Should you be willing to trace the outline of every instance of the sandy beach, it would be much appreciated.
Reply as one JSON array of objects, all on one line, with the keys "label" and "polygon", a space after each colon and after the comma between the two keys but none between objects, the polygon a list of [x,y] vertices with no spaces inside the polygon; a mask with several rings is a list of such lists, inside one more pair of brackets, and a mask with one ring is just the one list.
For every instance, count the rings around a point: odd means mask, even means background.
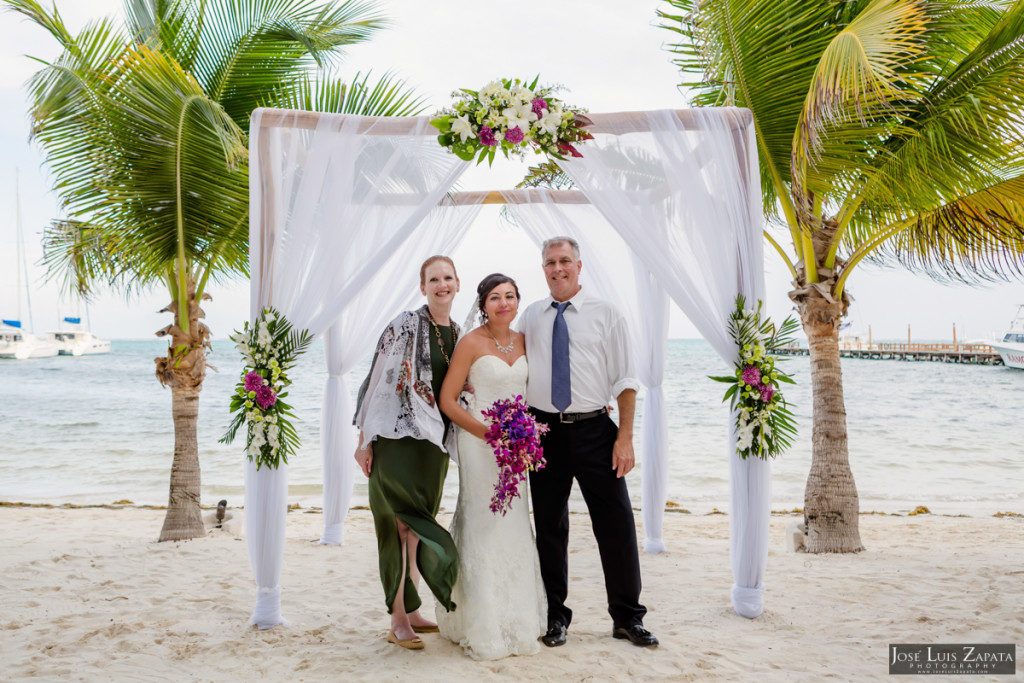
[{"label": "sandy beach", "polygon": [[[0,507],[0,656],[3,680],[227,681],[426,680],[602,680],[753,681],[880,680],[888,678],[887,655],[889,643],[1015,643],[1024,646],[1024,517],[861,515],[861,532],[867,551],[854,555],[810,555],[786,551],[785,530],[797,515],[773,515],[765,613],[754,621],[735,616],[729,603],[728,518],[724,515],[666,514],[666,554],[641,554],[648,627],[661,638],[661,647],[648,651],[611,638],[596,547],[585,515],[572,515],[569,604],[576,611],[567,644],[532,656],[477,663],[436,634],[426,635],[426,650],[412,653],[385,642],[387,623],[376,573],[376,551],[370,512],[353,509],[346,523],[346,546],[317,545],[322,519],[315,511],[295,510],[289,512],[283,584],[283,612],[292,625],[261,632],[247,624],[256,596],[243,538],[220,529],[192,542],[156,543],[164,511],[132,507],[75,509]],[[1009,680],[1007,676],[971,676],[971,680]]]}]

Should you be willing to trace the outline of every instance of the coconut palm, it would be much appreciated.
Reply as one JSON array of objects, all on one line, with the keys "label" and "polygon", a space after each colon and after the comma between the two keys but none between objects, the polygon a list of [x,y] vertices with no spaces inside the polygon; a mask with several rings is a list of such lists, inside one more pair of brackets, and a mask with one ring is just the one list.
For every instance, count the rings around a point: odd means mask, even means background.
[{"label": "coconut palm", "polygon": [[850,302],[847,281],[858,265],[867,262],[898,263],[936,278],[969,282],[1020,276],[1024,262],[1024,120],[1024,3],[935,0],[666,0],[661,25],[677,34],[671,49],[696,106],[736,105],[753,110],[766,215],[777,228],[764,234],[791,272],[796,288],[790,292],[808,337],[813,395],[813,458],[805,493],[806,545],[811,552],[849,552],[861,550],[858,495],[848,460],[847,433],[837,330]]},{"label": "coconut palm", "polygon": [[325,70],[339,60],[344,47],[367,39],[386,24],[370,2],[306,0],[127,0],[125,25],[119,29],[109,19],[92,23],[75,36],[68,31],[56,9],[47,12],[36,0],[3,0],[8,6],[49,31],[64,51],[30,80],[32,134],[45,153],[67,218],[54,222],[44,235],[44,258],[50,274],[84,295],[102,283],[127,294],[162,286],[168,291],[173,322],[156,334],[170,338],[167,356],[155,359],[157,380],[171,389],[175,444],[168,506],[160,541],[203,536],[196,420],[210,342],[202,308],[210,282],[248,274],[248,127],[251,110],[263,106],[378,115],[401,115],[419,112],[422,103],[389,75],[372,83],[368,76],[356,76],[351,83],[328,79]]}]

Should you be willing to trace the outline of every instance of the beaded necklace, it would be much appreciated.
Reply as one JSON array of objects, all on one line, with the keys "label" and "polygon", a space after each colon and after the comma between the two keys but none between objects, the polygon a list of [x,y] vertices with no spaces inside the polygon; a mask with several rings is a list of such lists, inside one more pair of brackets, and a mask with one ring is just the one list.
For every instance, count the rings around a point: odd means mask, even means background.
[{"label": "beaded necklace", "polygon": [[[439,348],[447,366],[450,366],[450,358],[445,350],[444,343],[439,326],[434,320],[428,308],[428,317],[436,333]],[[451,327],[450,323],[448,327]]]}]

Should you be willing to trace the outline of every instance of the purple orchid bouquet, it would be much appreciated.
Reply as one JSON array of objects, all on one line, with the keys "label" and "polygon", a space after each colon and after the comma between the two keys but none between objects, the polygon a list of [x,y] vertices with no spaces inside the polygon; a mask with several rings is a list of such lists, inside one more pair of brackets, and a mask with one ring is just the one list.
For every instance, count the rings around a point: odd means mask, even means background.
[{"label": "purple orchid bouquet", "polygon": [[776,360],[770,350],[790,345],[800,324],[790,316],[778,328],[767,317],[761,318],[762,302],[758,300],[756,309],[747,308],[744,296],[738,295],[729,322],[729,329],[739,351],[734,374],[726,376],[711,376],[710,379],[729,384],[723,400],[731,400],[731,406],[736,412],[737,453],[744,459],[751,455],[763,459],[774,458],[790,446],[796,432],[795,420],[780,390],[780,383],[794,384],[792,378],[778,368]]},{"label": "purple orchid bouquet", "polygon": [[513,399],[498,400],[487,410],[481,411],[485,419],[491,424],[484,438],[493,449],[498,467],[498,479],[490,505],[491,512],[500,513],[504,516],[510,508],[513,498],[520,497],[519,486],[526,479],[528,472],[543,469],[546,465],[539,437],[548,431],[548,426],[537,422],[529,410],[522,396],[517,396]]},{"label": "purple orchid bouquet", "polygon": [[265,308],[252,326],[247,321],[241,331],[236,331],[231,337],[246,363],[241,377],[231,398],[230,409],[234,416],[221,442],[231,443],[239,429],[245,424],[247,433],[246,453],[250,461],[254,461],[258,469],[263,465],[276,468],[298,449],[300,442],[291,420],[295,418],[290,405],[281,400],[287,396],[286,388],[290,383],[288,373],[299,355],[305,351],[312,342],[312,335],[306,330],[295,330],[287,320],[272,308]]},{"label": "purple orchid bouquet", "polygon": [[553,96],[557,88],[538,86],[538,77],[529,83],[514,79],[494,80],[478,91],[461,89],[453,93],[454,105],[437,113],[430,123],[439,129],[438,142],[463,160],[492,163],[499,150],[505,157],[514,156],[522,157],[531,146],[538,155],[542,153],[559,160],[583,156],[573,144],[593,138],[585,128],[593,123],[581,110],[572,108]]}]

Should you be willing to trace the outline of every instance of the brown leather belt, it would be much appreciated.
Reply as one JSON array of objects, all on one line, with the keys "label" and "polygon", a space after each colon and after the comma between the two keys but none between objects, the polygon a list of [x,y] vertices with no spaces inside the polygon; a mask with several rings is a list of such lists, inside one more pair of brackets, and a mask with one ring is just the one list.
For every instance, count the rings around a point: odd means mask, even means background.
[{"label": "brown leather belt", "polygon": [[530,407],[531,413],[547,422],[574,423],[580,422],[607,414],[608,410],[605,406],[595,411],[571,413],[555,413],[544,411]]}]

